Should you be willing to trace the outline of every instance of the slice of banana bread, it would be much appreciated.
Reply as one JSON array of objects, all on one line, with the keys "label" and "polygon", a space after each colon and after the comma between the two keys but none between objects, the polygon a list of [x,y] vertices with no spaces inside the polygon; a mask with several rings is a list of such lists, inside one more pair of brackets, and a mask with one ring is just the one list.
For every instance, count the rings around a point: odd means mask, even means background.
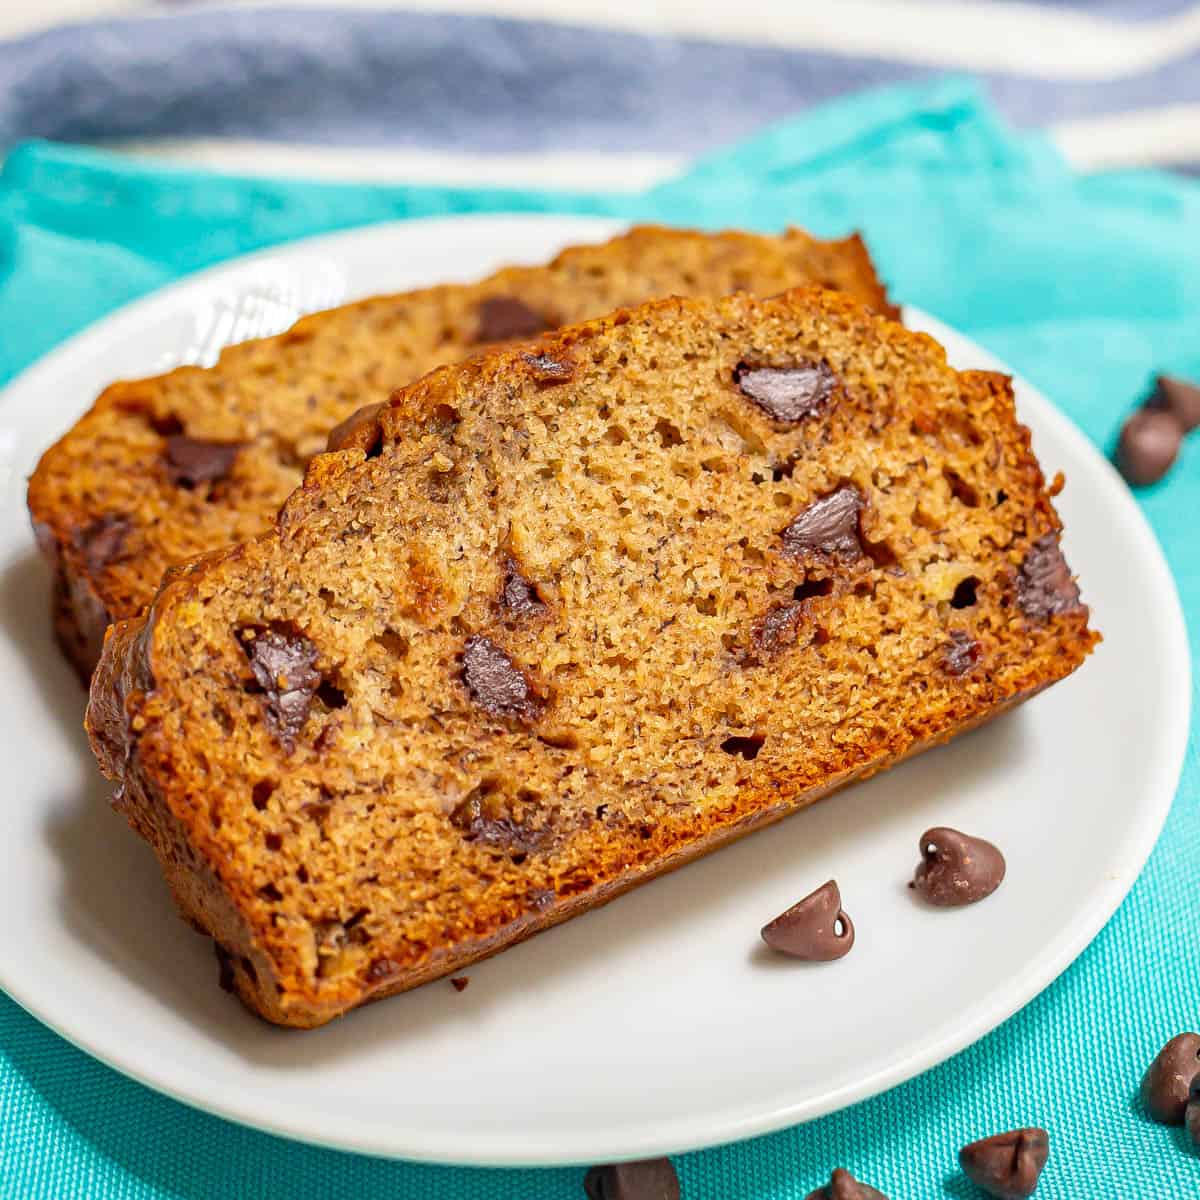
[{"label": "slice of banana bread", "polygon": [[442,287],[373,299],[305,318],[286,334],[231,347],[213,368],[183,367],[159,378],[115,384],[43,458],[29,483],[28,502],[40,545],[54,572],[54,619],[59,642],[86,682],[95,663],[108,622],[137,614],[153,596],[167,565],[263,532],[301,479],[306,460],[323,447],[329,430],[366,402],[385,400],[392,389],[490,343],[533,337],[548,328],[600,315],[615,308],[670,294],[717,296],[740,290],[769,295],[805,282],[839,289],[882,311],[892,312],[860,238],[822,243],[795,229],[777,238],[739,233],[711,234],[642,226],[604,245],[570,248],[545,267],[505,269],[476,285]]},{"label": "slice of banana bread", "polygon": [[771,299],[663,300],[434,371],[359,424],[344,449],[316,457],[270,533],[171,573],[146,615],[115,627],[93,680],[88,722],[95,751],[131,824],[153,843],[184,916],[214,937],[241,999],[269,1020],[305,1027],[467,965],[1000,712],[1075,670],[1096,640],[1058,543],[1059,524],[1004,376],[950,370],[939,345],[828,291],[807,288]]}]

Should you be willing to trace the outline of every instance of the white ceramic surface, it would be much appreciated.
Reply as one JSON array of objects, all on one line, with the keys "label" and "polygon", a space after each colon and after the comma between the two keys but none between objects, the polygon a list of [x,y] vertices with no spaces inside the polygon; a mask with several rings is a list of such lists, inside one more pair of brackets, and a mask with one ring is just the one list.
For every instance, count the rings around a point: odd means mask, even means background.
[{"label": "white ceramic surface", "polygon": [[[50,641],[46,573],[36,556],[23,503],[23,483],[40,453],[113,377],[148,373],[176,359],[207,360],[224,339],[283,328],[301,309],[362,294],[481,274],[506,260],[536,261],[565,243],[606,236],[608,222],[546,217],[491,217],[395,224],[319,239],[218,268],[139,302],[66,344],[14,382],[0,400],[0,714],[0,757],[8,781],[0,814],[1,985],[39,1019],[113,1067],[198,1107],[296,1138],[374,1153],[459,1163],[540,1164],[638,1157],[736,1139],[812,1118],[878,1092],[938,1062],[988,1031],[1045,987],[1085,947],[1130,888],[1160,829],[1177,783],[1189,716],[1188,652],[1175,587],[1148,527],[1113,470],[1048,400],[1021,384],[1019,403],[1047,472],[1065,469],[1066,550],[1106,640],[1080,673],[1014,714],[471,970],[471,987],[459,995],[443,981],[372,1007],[314,1033],[281,1032],[256,1021],[218,989],[212,948],[177,921],[149,850],[112,814],[81,730],[82,692]],[[958,911],[929,911],[906,890],[922,830],[945,822],[994,839],[1008,855],[1008,881],[987,903]],[[759,925],[832,875],[859,930],[853,955],[820,967],[772,959],[759,949]],[[941,336],[957,366],[995,365],[975,345],[913,311],[908,320]]]}]

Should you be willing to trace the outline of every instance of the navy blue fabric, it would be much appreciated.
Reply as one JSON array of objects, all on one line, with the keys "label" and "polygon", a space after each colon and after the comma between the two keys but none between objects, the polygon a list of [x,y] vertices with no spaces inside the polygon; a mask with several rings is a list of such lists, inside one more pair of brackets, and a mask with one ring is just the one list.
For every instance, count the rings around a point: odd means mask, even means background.
[{"label": "navy blue fabric", "polygon": [[[236,136],[322,144],[428,147],[474,151],[584,150],[695,152],[744,136],[762,124],[855,89],[923,77],[931,72],[909,63],[790,49],[649,36],[590,27],[416,11],[285,9],[189,9],[171,17],[117,19],[67,26],[0,44],[0,147],[30,137],[85,143],[117,138]],[[1018,73],[984,75],[981,82],[1000,111],[1017,126],[1200,100],[1200,53],[1185,53],[1153,70],[1097,80],[1054,80]],[[1138,8],[1125,4],[1121,15],[1136,15]]]}]

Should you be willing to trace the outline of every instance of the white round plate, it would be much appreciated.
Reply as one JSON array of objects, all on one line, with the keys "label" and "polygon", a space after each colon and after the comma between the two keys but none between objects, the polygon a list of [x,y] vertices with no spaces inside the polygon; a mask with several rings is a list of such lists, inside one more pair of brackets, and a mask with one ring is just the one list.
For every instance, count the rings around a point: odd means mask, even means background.
[{"label": "white round plate", "polygon": [[[219,267],[132,305],[62,346],[12,384],[0,400],[0,481],[6,492],[0,536],[0,755],[8,780],[0,817],[1,986],[44,1023],[114,1068],[199,1108],[298,1139],[377,1154],[445,1162],[511,1165],[629,1159],[720,1143],[808,1120],[884,1090],[966,1047],[1031,999],[1078,955],[1130,889],[1161,828],[1178,780],[1189,722],[1189,656],[1175,587],[1152,534],[1123,484],[1086,439],[1031,386],[1019,384],[1019,404],[1047,473],[1065,470],[1066,550],[1106,641],[1076,675],[1012,715],[472,969],[465,993],[439,981],[307,1034],[262,1025],[219,989],[212,948],[177,919],[150,852],[111,810],[81,729],[83,694],[50,640],[47,573],[35,555],[22,488],[39,455],[113,378],[150,373],[182,358],[206,362],[222,342],[282,328],[301,310],[365,294],[481,275],[504,261],[538,261],[566,243],[607,237],[611,222],[529,216],[413,221],[321,238]],[[1008,855],[1008,880],[992,899],[969,910],[929,911],[906,890],[923,829],[944,822],[993,839]],[[838,964],[815,966],[771,959],[759,949],[759,926],[833,875],[859,930],[855,953]],[[967,339],[910,310],[909,324],[935,332],[958,367],[996,365]]]}]

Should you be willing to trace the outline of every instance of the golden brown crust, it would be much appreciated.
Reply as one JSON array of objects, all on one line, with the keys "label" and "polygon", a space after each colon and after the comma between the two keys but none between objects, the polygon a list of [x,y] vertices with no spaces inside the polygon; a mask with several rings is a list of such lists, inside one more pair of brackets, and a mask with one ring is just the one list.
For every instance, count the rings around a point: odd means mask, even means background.
[{"label": "golden brown crust", "polygon": [[[521,298],[552,324],[575,321],[655,296],[675,293],[714,296],[741,288],[765,295],[804,282],[820,282],[894,315],[860,238],[821,243],[796,229],[776,238],[733,232],[712,235],[644,225],[606,244],[566,249],[544,268],[506,268],[478,284],[440,287],[368,300],[306,317],[282,335],[226,349],[212,369],[181,367],[161,377],[114,384],[42,459],[29,482],[28,503],[42,550],[55,574],[55,623],[59,641],[85,681],[91,673],[107,622],[135,615],[150,601],[167,566],[266,530],[283,501],[299,482],[307,459],[324,447],[326,433],[364,404],[384,401],[392,389],[477,349],[482,309],[490,299]],[[225,471],[196,478],[170,464],[171,443],[182,438],[221,443],[235,450]],[[493,312],[491,332],[501,341],[524,335],[520,322]],[[92,536],[120,521],[124,536]]]},{"label": "golden brown crust", "polygon": [[[239,996],[268,1020],[304,1027],[465,966],[999,713],[1075,670],[1097,640],[1056,544],[1059,524],[1004,376],[950,371],[939,346],[827,293],[803,290],[771,300],[661,301],[434,373],[392,397],[369,444],[318,455],[270,534],[220,553],[166,581],[148,615],[116,627],[94,679],[88,722],[101,767],[122,786],[125,815],[154,845],[183,912],[219,942]],[[750,370],[799,374],[819,404],[787,420]],[[544,359],[573,364],[569,378],[546,388]],[[851,487],[853,508],[820,508]]]}]

